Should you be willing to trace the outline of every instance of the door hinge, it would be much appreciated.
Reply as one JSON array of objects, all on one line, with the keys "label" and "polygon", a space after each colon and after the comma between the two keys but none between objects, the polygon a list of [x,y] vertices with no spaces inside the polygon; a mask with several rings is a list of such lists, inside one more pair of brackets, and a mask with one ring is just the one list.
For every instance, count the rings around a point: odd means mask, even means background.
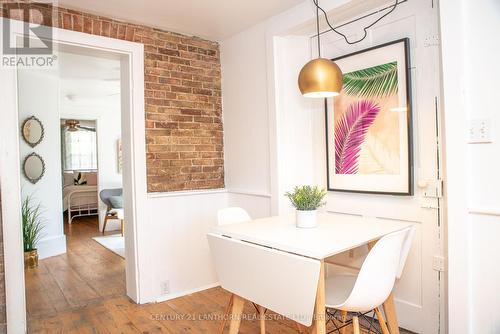
[{"label": "door hinge", "polygon": [[437,179],[433,180],[422,180],[418,182],[418,186],[422,189],[423,193],[422,192],[422,197],[431,198],[442,198],[443,196],[443,185],[444,183],[442,179]]},{"label": "door hinge", "polygon": [[433,256],[433,263],[432,263],[434,271],[444,272],[446,267],[446,261],[444,257],[442,256],[437,255]]}]

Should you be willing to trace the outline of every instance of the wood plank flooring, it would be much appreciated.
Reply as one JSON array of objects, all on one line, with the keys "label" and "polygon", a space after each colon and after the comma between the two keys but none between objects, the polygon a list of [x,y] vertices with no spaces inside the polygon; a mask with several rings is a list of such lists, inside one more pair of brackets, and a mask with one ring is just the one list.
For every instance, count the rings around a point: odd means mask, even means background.
[{"label": "wood plank flooring", "polygon": [[54,315],[61,312],[79,308],[102,301],[103,299],[125,295],[125,263],[123,259],[103,247],[91,238],[100,234],[97,226],[97,217],[82,217],[75,220],[72,225],[65,224],[65,233],[67,237],[67,253],[65,254],[41,260],[38,268],[25,271],[26,282],[27,310],[29,319]]},{"label": "wood plank flooring", "polygon": [[[70,226],[66,224],[65,231],[67,238],[67,254],[41,260],[39,268],[26,271],[27,304],[29,333],[170,333],[174,334],[189,333],[218,333],[223,313],[229,299],[229,294],[220,288],[215,288],[161,303],[138,305],[129,300],[125,292],[125,261],[90,238],[99,234],[96,218],[79,218]],[[273,319],[266,322],[268,334],[299,333],[294,322],[280,318],[276,314],[268,313]],[[246,303],[244,313],[247,319],[242,320],[240,334],[259,333],[259,322],[255,317],[255,310],[252,304]],[[347,334],[352,333],[351,329],[347,329]]]}]

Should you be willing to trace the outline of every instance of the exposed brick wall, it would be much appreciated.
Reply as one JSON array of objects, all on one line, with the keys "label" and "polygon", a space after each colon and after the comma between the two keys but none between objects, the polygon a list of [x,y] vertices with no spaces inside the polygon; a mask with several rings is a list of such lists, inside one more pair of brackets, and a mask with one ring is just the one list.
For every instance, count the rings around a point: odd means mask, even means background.
[{"label": "exposed brick wall", "polygon": [[[220,188],[224,186],[223,163],[223,139],[221,93],[221,75],[218,43],[194,37],[187,36],[139,25],[131,24],[108,18],[56,7],[55,15],[51,15],[53,9],[47,5],[28,3],[21,4],[10,1],[0,0],[2,7],[1,16],[38,23],[43,20],[43,24],[76,31],[142,43],[145,50],[145,89],[147,164],[148,192],[154,192],[197,189]],[[11,10],[19,7],[35,9],[30,18],[23,17],[20,11]]]}]

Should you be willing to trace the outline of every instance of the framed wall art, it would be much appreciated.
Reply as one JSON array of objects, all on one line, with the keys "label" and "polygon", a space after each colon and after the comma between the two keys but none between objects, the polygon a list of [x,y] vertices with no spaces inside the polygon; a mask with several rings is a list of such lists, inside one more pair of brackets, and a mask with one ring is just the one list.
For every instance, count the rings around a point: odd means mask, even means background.
[{"label": "framed wall art", "polygon": [[409,61],[409,39],[402,39],[333,59],[343,71],[343,87],[340,95],[325,101],[327,150],[328,190],[339,191],[403,195],[413,195],[412,139],[411,96]]}]

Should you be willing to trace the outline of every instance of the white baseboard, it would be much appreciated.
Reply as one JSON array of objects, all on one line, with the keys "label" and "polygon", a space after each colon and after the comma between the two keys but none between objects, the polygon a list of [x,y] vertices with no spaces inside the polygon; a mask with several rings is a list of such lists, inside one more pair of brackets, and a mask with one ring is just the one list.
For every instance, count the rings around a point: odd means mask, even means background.
[{"label": "white baseboard", "polygon": [[62,254],[66,253],[66,235],[61,235],[59,236],[45,238],[39,241],[37,245],[39,259],[42,259]]},{"label": "white baseboard", "polygon": [[156,301],[158,303],[177,298],[191,294],[205,290],[220,286],[220,282],[216,282],[211,284],[204,286],[196,288],[183,291],[182,292],[174,293],[169,294],[160,296]]}]

